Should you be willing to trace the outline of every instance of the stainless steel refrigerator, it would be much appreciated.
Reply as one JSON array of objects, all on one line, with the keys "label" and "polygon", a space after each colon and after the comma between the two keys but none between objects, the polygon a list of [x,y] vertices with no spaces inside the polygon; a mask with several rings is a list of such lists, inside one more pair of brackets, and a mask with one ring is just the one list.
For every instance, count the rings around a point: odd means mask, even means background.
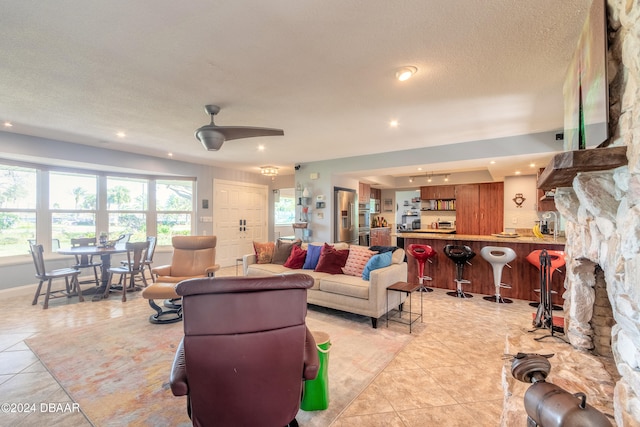
[{"label": "stainless steel refrigerator", "polygon": [[335,229],[334,236],[334,242],[347,242],[353,244],[358,244],[358,219],[356,190],[334,187],[334,204],[335,208],[334,225]]}]

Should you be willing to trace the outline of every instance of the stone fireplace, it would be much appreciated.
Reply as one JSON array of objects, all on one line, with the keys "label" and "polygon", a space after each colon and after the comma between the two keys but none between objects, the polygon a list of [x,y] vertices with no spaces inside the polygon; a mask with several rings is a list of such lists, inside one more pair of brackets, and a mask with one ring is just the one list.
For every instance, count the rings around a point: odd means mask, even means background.
[{"label": "stone fireplace", "polygon": [[567,255],[564,310],[566,335],[572,346],[580,350],[589,350],[602,355],[612,354],[620,377],[615,386],[613,401],[616,423],[620,426],[640,426],[640,53],[640,2],[631,0],[608,0],[608,54],[610,146],[627,146],[628,165],[607,171],[579,173],[573,181],[573,187],[559,188],[556,192],[556,206],[566,221]]}]

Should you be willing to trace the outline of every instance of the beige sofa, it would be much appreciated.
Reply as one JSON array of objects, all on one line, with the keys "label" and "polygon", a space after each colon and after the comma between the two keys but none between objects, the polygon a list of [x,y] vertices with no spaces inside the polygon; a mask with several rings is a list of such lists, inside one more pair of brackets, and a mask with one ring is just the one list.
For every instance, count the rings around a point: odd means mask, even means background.
[{"label": "beige sofa", "polygon": [[[278,264],[257,264],[255,254],[248,254],[243,257],[243,270],[245,276],[267,276],[281,274],[303,273],[314,277],[314,286],[307,291],[307,303],[371,317],[373,329],[377,327],[377,320],[387,312],[387,287],[399,281],[407,281],[407,264],[404,260],[404,250],[398,248],[393,254],[391,266],[371,271],[369,282],[361,278],[343,274],[332,274],[306,269],[291,269]],[[406,299],[406,294],[399,292],[389,292],[389,307],[393,308],[398,306]],[[345,249],[349,247],[347,243],[338,243],[334,245],[336,249]],[[322,243],[310,243],[314,245],[322,245]],[[303,249],[308,245],[304,243]]]}]

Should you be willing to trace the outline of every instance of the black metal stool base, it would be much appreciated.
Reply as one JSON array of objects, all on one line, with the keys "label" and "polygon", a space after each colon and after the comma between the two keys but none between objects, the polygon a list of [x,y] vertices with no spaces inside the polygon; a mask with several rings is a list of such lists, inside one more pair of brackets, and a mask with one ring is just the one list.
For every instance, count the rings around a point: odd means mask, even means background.
[{"label": "black metal stool base", "polygon": [[496,296],[495,295],[491,296],[484,296],[483,298],[484,300],[489,301],[496,303],[513,303],[513,301],[509,299],[504,298],[500,296]]},{"label": "black metal stool base", "polygon": [[447,295],[454,297],[465,298],[471,298],[474,296],[471,294],[459,291],[449,291],[451,292],[447,292]]},{"label": "black metal stool base", "polygon": [[422,287],[417,290],[420,292],[432,292],[435,291],[431,288],[426,287]]},{"label": "black metal stool base", "polygon": [[[553,305],[552,308],[552,310],[557,311],[563,311],[563,307],[557,305]],[[541,304],[538,302],[531,302],[528,304],[532,307],[536,308]]]}]

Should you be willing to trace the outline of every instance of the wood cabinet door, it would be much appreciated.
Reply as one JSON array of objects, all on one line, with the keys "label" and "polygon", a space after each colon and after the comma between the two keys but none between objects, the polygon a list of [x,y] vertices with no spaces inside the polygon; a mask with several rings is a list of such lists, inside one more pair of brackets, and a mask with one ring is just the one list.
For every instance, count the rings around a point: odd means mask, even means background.
[{"label": "wood cabinet door", "polygon": [[361,183],[359,183],[358,192],[358,197],[359,203],[365,203],[365,204],[370,202],[370,193],[371,189],[369,184]]},{"label": "wood cabinet door", "polygon": [[470,234],[475,235],[479,234],[479,187],[476,183],[471,185],[458,185],[456,189],[456,234]]},{"label": "wood cabinet door", "polygon": [[501,181],[495,183],[479,184],[479,230],[478,234],[483,235],[488,235],[502,232],[504,228],[504,185]]},{"label": "wood cabinet door", "polygon": [[420,196],[421,200],[428,200],[432,199],[431,195],[430,190],[432,187],[420,187]]},{"label": "wood cabinet door", "polygon": [[446,185],[442,186],[438,186],[438,198],[441,199],[455,199],[456,197],[455,186],[451,185]]}]

